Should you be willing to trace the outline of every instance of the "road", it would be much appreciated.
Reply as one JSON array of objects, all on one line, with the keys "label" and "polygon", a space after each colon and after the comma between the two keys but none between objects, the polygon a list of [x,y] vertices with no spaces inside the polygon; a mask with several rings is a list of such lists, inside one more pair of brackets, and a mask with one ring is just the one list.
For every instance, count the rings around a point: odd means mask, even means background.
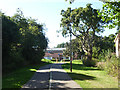
[{"label": "road", "polygon": [[25,88],[41,88],[48,89],[63,88],[79,88],[79,89],[81,88],[80,85],[79,85],[70,78],[72,77],[68,77],[70,76],[63,70],[61,66],[63,63],[56,63],[54,64],[50,64],[42,67],[38,70],[36,72],[32,78],[25,84],[23,85],[22,90]]}]

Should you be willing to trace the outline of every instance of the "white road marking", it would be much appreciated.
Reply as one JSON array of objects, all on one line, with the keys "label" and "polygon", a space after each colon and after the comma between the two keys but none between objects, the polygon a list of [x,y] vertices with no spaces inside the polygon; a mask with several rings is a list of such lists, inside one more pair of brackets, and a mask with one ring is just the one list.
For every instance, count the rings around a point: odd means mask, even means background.
[{"label": "white road marking", "polygon": [[50,75],[49,86],[49,90],[51,90],[51,86],[52,78],[52,65],[50,68]]}]

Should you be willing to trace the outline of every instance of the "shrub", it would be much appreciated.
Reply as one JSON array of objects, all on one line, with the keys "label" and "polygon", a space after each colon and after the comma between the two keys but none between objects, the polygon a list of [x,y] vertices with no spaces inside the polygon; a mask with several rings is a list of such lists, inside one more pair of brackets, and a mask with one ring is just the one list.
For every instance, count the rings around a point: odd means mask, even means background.
[{"label": "shrub", "polygon": [[96,63],[97,61],[94,57],[92,60],[84,59],[82,60],[83,64],[84,65],[89,67],[92,66],[96,66]]},{"label": "shrub", "polygon": [[117,56],[113,55],[109,58],[107,58],[105,65],[105,71],[107,71],[107,73],[113,76],[118,76],[118,60],[120,59],[115,57]]},{"label": "shrub", "polygon": [[118,62],[120,58],[117,58],[115,54],[114,54],[109,50],[107,51],[103,51],[105,52],[101,53],[101,57],[102,57],[100,61],[101,61],[103,62],[99,62],[98,61],[97,66],[99,69],[103,69],[109,74],[113,76],[118,76]]},{"label": "shrub", "polygon": [[103,70],[105,66],[105,62],[97,62],[96,66],[100,69]]}]

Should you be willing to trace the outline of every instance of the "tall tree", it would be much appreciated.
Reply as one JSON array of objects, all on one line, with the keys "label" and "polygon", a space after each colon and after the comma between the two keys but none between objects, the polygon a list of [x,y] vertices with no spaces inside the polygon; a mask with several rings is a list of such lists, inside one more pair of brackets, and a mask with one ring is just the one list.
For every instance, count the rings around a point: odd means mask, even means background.
[{"label": "tall tree", "polygon": [[26,61],[26,63],[30,64],[35,63],[37,63],[37,59],[38,61],[42,60],[40,59],[43,58],[44,54],[44,49],[46,49],[48,41],[47,43],[47,39],[43,33],[43,25],[40,24],[35,21],[37,20],[30,18],[25,18],[22,11],[19,9],[18,8],[17,13],[10,19],[12,20],[19,26],[19,30],[21,34],[21,39],[20,44],[22,48],[22,53]]},{"label": "tall tree", "polygon": [[111,0],[109,2],[106,0],[99,0],[104,2],[102,10],[99,14],[101,17],[102,15],[102,20],[106,22],[110,22],[106,24],[105,27],[109,27],[111,29],[117,27],[118,30],[120,30],[120,21],[119,23],[120,19],[120,1],[119,0],[115,1],[111,1]]},{"label": "tall tree", "polygon": [[11,56],[11,52],[16,50],[16,47],[20,39],[20,35],[18,26],[14,22],[9,19],[11,18],[7,16],[2,13],[0,13],[0,16],[2,16],[2,61],[3,59],[2,64],[3,64],[2,67],[3,65],[2,69],[3,67],[3,72],[7,71],[7,69],[11,70],[8,68],[12,67],[11,64],[15,64],[12,62],[14,61],[12,57]]},{"label": "tall tree", "polygon": [[[107,27],[110,29],[117,27],[119,33],[120,31],[120,21],[119,23],[120,19],[120,0],[98,0],[104,2],[103,7],[101,12],[99,12],[99,15],[102,16],[102,20],[108,23],[104,26]],[[76,0],[69,0],[70,5],[71,4]],[[67,1],[68,1],[68,0],[64,0]]]},{"label": "tall tree", "polygon": [[[92,49],[94,42],[95,34],[101,32],[103,32],[103,28],[102,27],[103,23],[100,16],[99,18],[98,15],[98,11],[97,9],[93,9],[91,6],[91,4],[87,4],[86,7],[87,8],[80,7],[77,9],[70,10],[72,9],[70,8],[69,7],[66,11],[64,10],[61,11],[62,18],[61,21],[61,27],[63,27],[62,32],[63,36],[69,34],[70,31],[74,36],[75,36],[81,40],[82,46],[83,49],[87,56],[88,61],[89,60],[92,60]],[[72,27],[72,31],[71,29]]]}]

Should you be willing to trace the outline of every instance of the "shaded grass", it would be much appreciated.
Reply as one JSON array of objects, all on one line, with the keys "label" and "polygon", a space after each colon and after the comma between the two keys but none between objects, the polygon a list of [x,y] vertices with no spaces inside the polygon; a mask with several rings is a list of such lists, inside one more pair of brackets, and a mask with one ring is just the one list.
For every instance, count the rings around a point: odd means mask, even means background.
[{"label": "shaded grass", "polygon": [[105,71],[101,70],[100,70],[96,67],[88,67],[84,66],[80,60],[74,60],[72,66],[73,69],[72,70],[74,71],[70,72],[70,64],[68,63],[61,66],[63,67],[66,72],[67,70],[67,72],[73,80],[77,82],[82,88],[118,88],[118,79],[116,77],[112,77],[108,75]]},{"label": "shaded grass", "polygon": [[3,76],[2,79],[2,88],[21,88],[22,86],[23,85],[32,77],[35,72],[36,70],[37,72],[37,68],[38,69],[42,66],[52,63],[50,60],[46,60],[44,59],[41,61],[42,62],[36,65],[30,65],[19,69],[12,72],[8,74]]}]

